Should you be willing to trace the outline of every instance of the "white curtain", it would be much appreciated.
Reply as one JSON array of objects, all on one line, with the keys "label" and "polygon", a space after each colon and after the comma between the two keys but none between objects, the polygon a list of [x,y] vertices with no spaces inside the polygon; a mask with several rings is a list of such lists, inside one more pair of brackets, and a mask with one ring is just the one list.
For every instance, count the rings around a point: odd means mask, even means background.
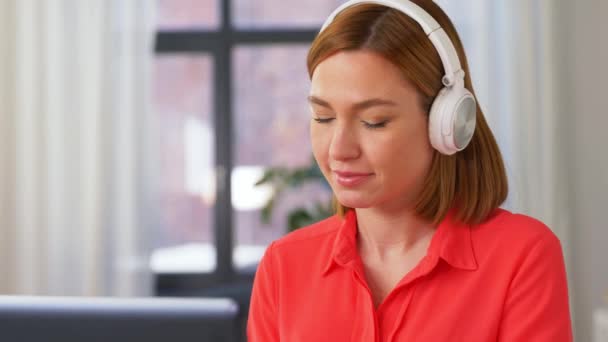
[{"label": "white curtain", "polygon": [[148,240],[154,229],[153,176],[153,161],[150,155],[153,123],[148,104],[149,72],[153,49],[153,0],[93,0],[2,0],[0,6],[0,165],[0,292],[8,294],[144,296],[151,293],[151,277],[148,266]]}]

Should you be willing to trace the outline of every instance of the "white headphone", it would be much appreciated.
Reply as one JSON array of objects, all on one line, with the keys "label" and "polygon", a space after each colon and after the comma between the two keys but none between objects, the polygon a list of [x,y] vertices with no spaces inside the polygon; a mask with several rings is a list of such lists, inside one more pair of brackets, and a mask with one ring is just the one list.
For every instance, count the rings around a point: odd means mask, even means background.
[{"label": "white headphone", "polygon": [[321,32],[332,22],[337,15],[345,9],[354,5],[366,3],[383,5],[401,11],[416,21],[420,25],[439,53],[445,72],[442,81],[444,87],[435,98],[431,107],[429,122],[429,134],[431,143],[434,148],[443,154],[450,155],[462,150],[468,145],[474,133],[476,122],[476,101],[471,92],[464,87],[464,74],[455,48],[449,37],[433,17],[413,2],[406,0],[350,0],[338,7],[327,19],[321,28]]}]

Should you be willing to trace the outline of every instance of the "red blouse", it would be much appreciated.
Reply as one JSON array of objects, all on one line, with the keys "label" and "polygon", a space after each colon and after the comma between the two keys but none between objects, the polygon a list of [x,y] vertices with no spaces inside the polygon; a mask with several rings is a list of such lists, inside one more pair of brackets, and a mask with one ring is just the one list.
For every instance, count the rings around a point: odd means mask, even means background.
[{"label": "red blouse", "polygon": [[469,226],[456,222],[451,214],[438,226],[424,258],[396,286],[375,310],[364,274],[362,263],[356,248],[357,225],[355,211],[349,211],[343,219],[336,216],[293,232],[274,242],[268,247],[256,273],[251,301],[247,331],[249,342],[382,341],[484,341],[572,341],[566,275],[560,241],[544,224],[532,218],[498,209],[489,219],[477,226]]}]

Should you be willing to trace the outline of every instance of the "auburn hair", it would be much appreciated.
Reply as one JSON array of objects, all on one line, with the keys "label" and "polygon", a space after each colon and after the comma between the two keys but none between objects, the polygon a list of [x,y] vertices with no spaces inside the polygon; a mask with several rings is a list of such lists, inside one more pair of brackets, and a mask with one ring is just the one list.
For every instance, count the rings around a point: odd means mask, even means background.
[{"label": "auburn hair", "polygon": [[[378,54],[398,67],[419,92],[423,107],[429,113],[433,101],[443,86],[441,81],[444,74],[444,69],[438,52],[418,23],[401,11],[380,5],[367,3],[350,6],[336,16],[332,23],[315,38],[308,53],[307,60],[308,73],[311,79],[317,65],[339,51],[367,50]],[[470,143],[465,149],[449,157],[434,150],[430,170],[415,206],[416,213],[421,217],[435,224],[440,223],[451,209],[455,210],[455,218],[467,224],[474,224],[482,222],[505,201],[508,193],[508,183],[501,153],[478,103],[476,117],[476,129]],[[440,7],[430,0],[411,0],[432,16],[444,30],[456,48],[465,76],[465,87],[474,93],[467,61],[462,43],[451,21]],[[351,208],[341,205],[334,195],[333,200],[336,213],[342,216]]]}]

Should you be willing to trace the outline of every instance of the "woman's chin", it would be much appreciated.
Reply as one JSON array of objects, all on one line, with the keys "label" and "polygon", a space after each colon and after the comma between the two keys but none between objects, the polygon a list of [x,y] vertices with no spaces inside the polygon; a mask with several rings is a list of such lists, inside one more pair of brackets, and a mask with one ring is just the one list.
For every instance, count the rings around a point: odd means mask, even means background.
[{"label": "woman's chin", "polygon": [[339,203],[343,206],[351,208],[368,208],[372,206],[372,203],[369,198],[364,198],[357,196],[338,196],[340,195],[336,196]]}]

